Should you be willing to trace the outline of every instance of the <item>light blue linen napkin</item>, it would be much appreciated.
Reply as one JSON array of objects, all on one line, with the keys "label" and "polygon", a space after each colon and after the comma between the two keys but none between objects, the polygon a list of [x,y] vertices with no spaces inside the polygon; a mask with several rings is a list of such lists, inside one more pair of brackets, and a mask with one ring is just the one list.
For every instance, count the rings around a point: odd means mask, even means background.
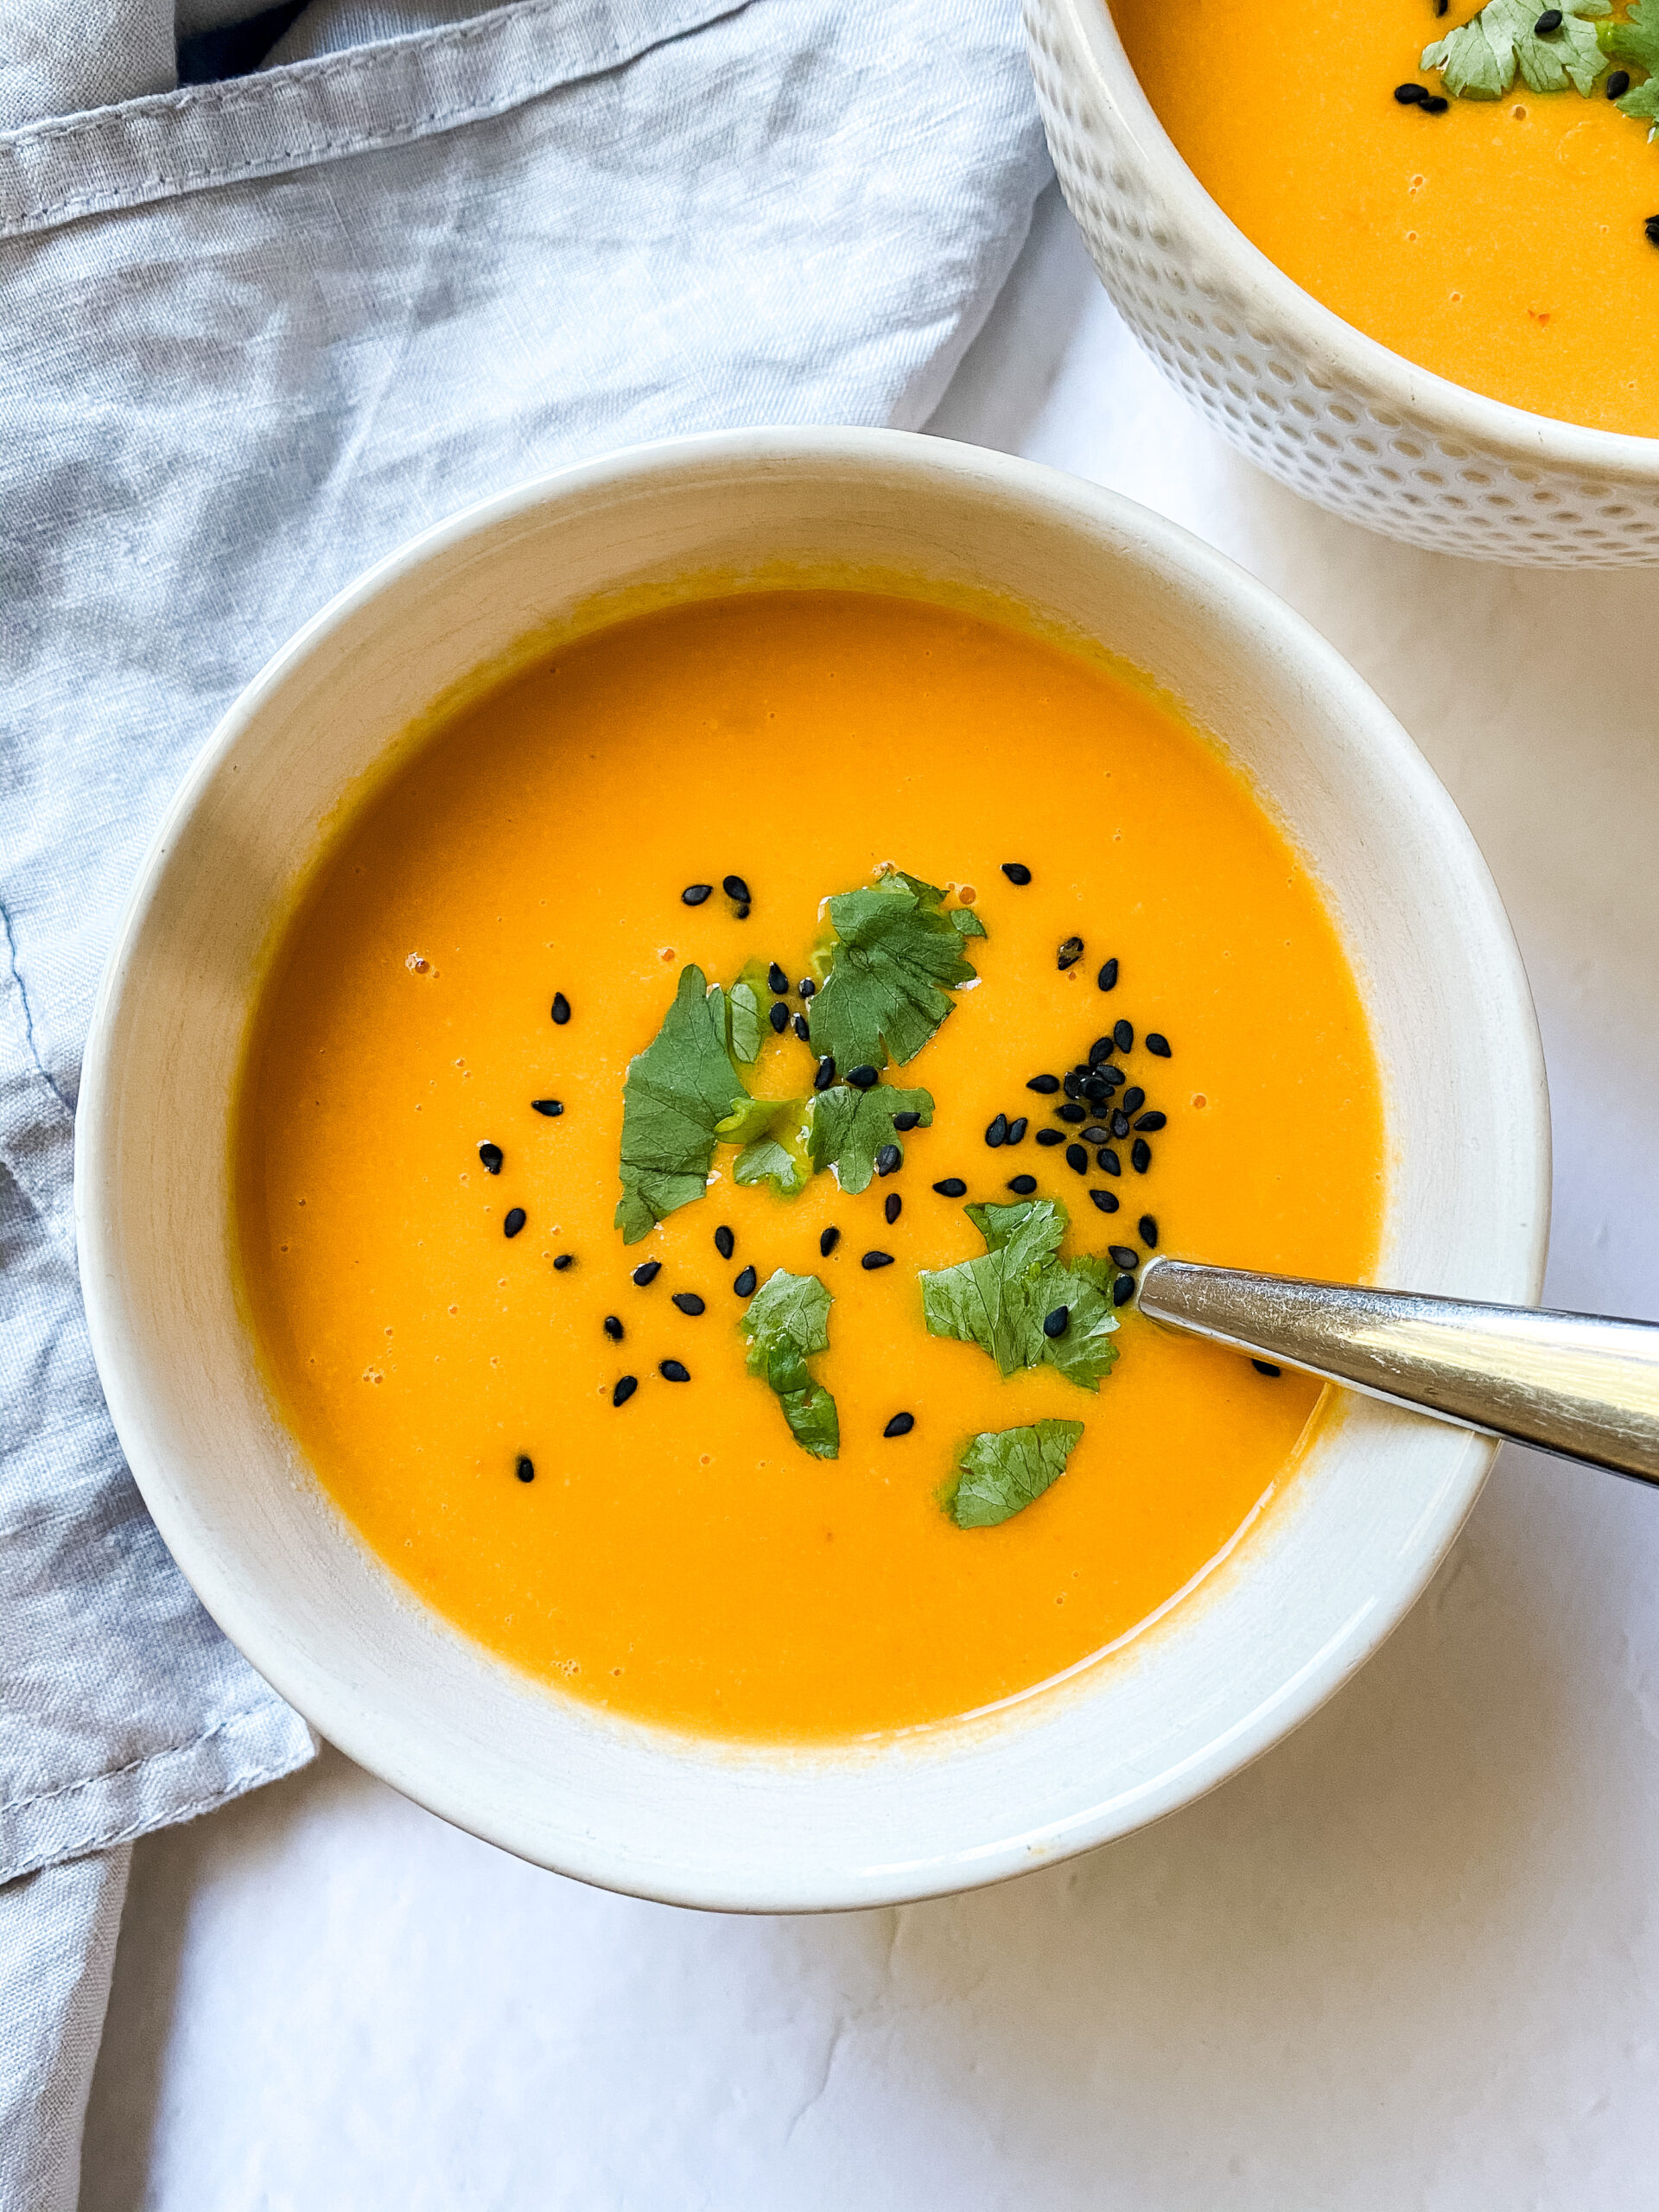
[{"label": "light blue linen napkin", "polygon": [[683,429],[777,421],[922,423],[1001,283],[1047,172],[1011,0],[315,0],[254,76],[171,92],[146,0],[123,44],[93,0],[17,0],[23,16],[93,24],[82,50],[44,34],[0,91],[26,111],[85,61],[83,112],[30,120],[0,135],[0,2204],[54,2212],[74,2202],[80,2120],[103,2012],[130,1838],[209,1808],[308,1758],[310,1734],[217,1634],[162,1548],[123,1465],[87,1353],[71,1235],[70,1153],[81,1047],[100,964],[143,846],[194,753],[266,656],[340,587],[404,538],[480,495],[582,454]]}]

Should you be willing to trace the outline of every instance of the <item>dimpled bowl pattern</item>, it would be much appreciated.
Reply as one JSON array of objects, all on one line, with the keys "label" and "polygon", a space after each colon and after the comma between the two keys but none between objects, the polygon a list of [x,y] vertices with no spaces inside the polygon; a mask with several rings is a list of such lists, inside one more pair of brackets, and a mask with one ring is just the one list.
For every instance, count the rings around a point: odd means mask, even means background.
[{"label": "dimpled bowl pattern", "polygon": [[1286,276],[1225,217],[1174,149],[1134,75],[1103,0],[1024,0],[1033,72],[1058,180],[1109,296],[1153,360],[1237,448],[1289,487],[1336,513],[1419,546],[1512,564],[1605,568],[1659,564],[1659,442],[1555,422],[1471,392],[1414,365],[1344,322]]}]

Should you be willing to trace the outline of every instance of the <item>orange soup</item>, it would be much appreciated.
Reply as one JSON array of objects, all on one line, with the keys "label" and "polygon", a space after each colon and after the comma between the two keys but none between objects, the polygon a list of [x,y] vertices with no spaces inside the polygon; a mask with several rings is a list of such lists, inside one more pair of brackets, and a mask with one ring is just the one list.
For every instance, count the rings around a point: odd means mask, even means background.
[{"label": "orange soup", "polygon": [[818,1740],[912,1727],[1016,1697],[1125,1638],[1203,1577],[1283,1484],[1318,1412],[1317,1386],[1142,1322],[1128,1294],[1148,1249],[1351,1280],[1374,1262],[1384,1177],[1380,1087],[1361,1001],[1315,883],[1221,751],[1123,676],[1009,624],[876,591],[793,591],[721,597],[647,614],[559,646],[423,740],[334,833],[273,959],[251,1027],[238,1107],[237,1216],[245,1287],[278,1409],[321,1484],[379,1558],[450,1621],[537,1677],[613,1712],[734,1738]]},{"label": "orange soup", "polygon": [[[1659,53],[1659,6],[1618,7],[1599,23],[1567,12],[1554,31],[1535,34],[1544,12],[1497,0],[1478,27],[1466,3],[1436,16],[1431,0],[1346,0],[1342,7],[1292,5],[1290,0],[1112,0],[1112,12],[1139,79],[1177,148],[1225,213],[1289,276],[1349,323],[1411,360],[1465,387],[1542,415],[1614,431],[1659,435],[1659,378],[1653,374],[1653,330],[1659,295],[1659,146],[1647,143],[1652,89],[1637,52]],[[1421,57],[1439,40],[1450,41],[1447,70]],[[1518,51],[1502,28],[1511,21],[1521,30]],[[1562,90],[1531,90],[1527,73]]]}]

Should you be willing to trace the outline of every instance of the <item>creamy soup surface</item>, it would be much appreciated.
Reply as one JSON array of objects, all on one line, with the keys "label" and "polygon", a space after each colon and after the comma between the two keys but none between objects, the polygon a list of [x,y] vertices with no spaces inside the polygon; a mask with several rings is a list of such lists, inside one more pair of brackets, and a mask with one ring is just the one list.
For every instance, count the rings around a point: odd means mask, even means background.
[{"label": "creamy soup surface", "polygon": [[[448,1620],[532,1675],[613,1712],[734,1738],[818,1740],[905,1728],[995,1705],[1112,1646],[1199,1579],[1284,1486],[1319,1407],[1317,1387],[1116,1312],[1117,1360],[1095,1393],[1047,1363],[1006,1376],[979,1344],[928,1333],[918,1276],[985,1253],[969,1203],[1019,1204],[1018,1177],[1069,1215],[1065,1247],[1111,1281],[1147,1249],[1339,1279],[1364,1277],[1376,1257],[1385,1168],[1379,1080],[1360,999],[1316,884],[1219,750],[1106,667],[984,616],[868,590],[736,594],[648,614],[563,645],[442,726],[337,830],[279,945],[251,1031],[237,1124],[237,1222],[245,1288],[277,1408],[319,1480],[372,1550]],[[627,1067],[658,1033],[688,966],[726,987],[757,957],[789,985],[761,995],[764,1045],[741,1084],[757,1096],[811,1099],[818,1054],[796,1034],[830,898],[881,881],[884,866],[925,880],[984,928],[961,945],[974,971],[923,1048],[881,1082],[930,1094],[932,1122],[898,1133],[903,1163],[854,1195],[825,1171],[793,1198],[734,1179],[737,1153],[717,1145],[707,1192],[628,1243],[615,1224]],[[804,1450],[741,1334],[749,1269],[817,1279],[833,1301],[811,1376],[836,1402],[838,1456]],[[963,1527],[939,1501],[971,1438],[1051,1421],[1083,1424],[1058,1481],[999,1525]],[[1085,1125],[1131,1104],[1154,1133],[1085,1147],[1065,1093],[1028,1090],[1033,1076],[1067,1077],[1123,1020],[1134,1041],[1103,1053],[1121,1085]],[[987,1144],[997,1116],[1029,1125],[1016,1143]]]}]

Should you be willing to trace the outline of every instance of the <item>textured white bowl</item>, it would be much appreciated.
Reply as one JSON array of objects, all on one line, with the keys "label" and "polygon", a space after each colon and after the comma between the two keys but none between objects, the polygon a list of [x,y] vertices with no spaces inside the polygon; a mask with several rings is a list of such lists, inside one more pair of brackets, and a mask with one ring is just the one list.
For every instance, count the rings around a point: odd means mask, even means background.
[{"label": "textured white bowl", "polygon": [[1283,274],[1223,213],[1176,150],[1138,83],[1109,13],[1108,0],[1024,0],[1029,54],[1057,173],[1109,296],[1156,364],[1237,448],[1292,489],[1350,518],[1417,545],[1512,564],[1606,568],[1659,563],[1659,441],[1571,425],[1488,399],[1414,365],[1342,321]]},{"label": "textured white bowl", "polygon": [[1118,1835],[1199,1795],[1288,1731],[1372,1651],[1421,1589],[1479,1490],[1491,1445],[1357,1399],[1326,1428],[1288,1496],[1192,1598],[1117,1655],[995,1715],[841,1751],[726,1748],[602,1717],[513,1671],[428,1612],[355,1538],[306,1470],[269,1404],[232,1294],[227,1133],[232,1081],[263,944],[341,795],[444,687],[597,592],[776,562],[842,563],[996,591],[1102,640],[1185,699],[1198,724],[1221,734],[1320,873],[1363,986],[1384,1067],[1394,1166],[1382,1274],[1392,1281],[1504,1300],[1535,1298],[1546,1241],[1546,1092],[1529,993],[1508,925],[1480,856],[1444,791],[1382,704],[1323,641],[1251,579],[1184,534],[1123,499],[1027,464],[899,433],[824,430],[735,433],[645,448],[563,472],[477,506],[393,556],[316,617],[250,686],[205,750],[149,856],[102,984],[79,1111],[77,1192],[82,1274],[96,1355],[118,1432],[161,1532],[213,1616],[268,1679],[351,1756],[443,1815],[539,1863],[662,1900],[756,1910],[867,1905],[982,1884]]}]

